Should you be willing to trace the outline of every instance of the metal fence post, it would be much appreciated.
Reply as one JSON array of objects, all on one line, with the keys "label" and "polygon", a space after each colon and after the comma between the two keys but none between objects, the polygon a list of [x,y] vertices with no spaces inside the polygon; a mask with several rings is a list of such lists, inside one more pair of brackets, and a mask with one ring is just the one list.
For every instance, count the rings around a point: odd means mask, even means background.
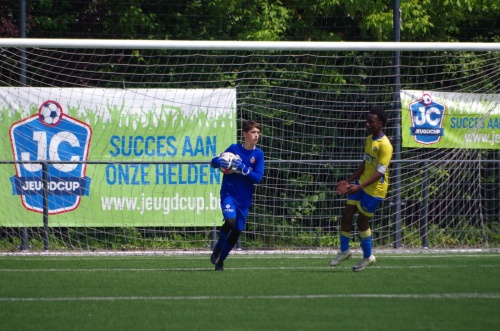
[{"label": "metal fence post", "polygon": [[[27,18],[26,9],[26,0],[20,0],[20,11],[19,30],[21,38],[26,38],[26,16]],[[20,66],[21,64],[20,73],[20,86],[26,86],[26,49],[21,47],[21,57]],[[25,227],[21,229],[21,243],[18,249],[23,250],[27,250],[31,248],[29,244],[28,233],[28,229]]]},{"label": "metal fence post", "polygon": [[428,192],[429,174],[428,161],[426,160],[423,165],[423,169],[424,173],[423,172],[422,193],[422,204],[423,204],[422,208],[421,229],[422,248],[428,248],[428,242],[427,238],[428,232]]},{"label": "metal fence post", "polygon": [[49,227],[48,220],[49,216],[48,195],[48,165],[45,161],[42,165],[42,170],[43,192],[43,224],[44,228],[43,237],[44,250],[49,250]]},{"label": "metal fence post", "polygon": [[216,226],[213,226],[210,232],[211,237],[211,241],[210,248],[213,250],[216,244],[217,240],[217,233]]}]

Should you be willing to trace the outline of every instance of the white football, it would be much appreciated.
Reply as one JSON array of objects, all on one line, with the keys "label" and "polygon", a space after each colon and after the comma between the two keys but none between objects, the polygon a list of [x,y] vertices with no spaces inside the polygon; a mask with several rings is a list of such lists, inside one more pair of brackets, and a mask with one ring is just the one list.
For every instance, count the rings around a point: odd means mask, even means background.
[{"label": "white football", "polygon": [[218,156],[228,162],[229,164],[228,168],[226,168],[220,167],[219,169],[222,173],[226,174],[230,174],[235,172],[237,168],[233,167],[233,160],[240,159],[241,159],[239,156],[234,154],[230,152],[225,152]]}]

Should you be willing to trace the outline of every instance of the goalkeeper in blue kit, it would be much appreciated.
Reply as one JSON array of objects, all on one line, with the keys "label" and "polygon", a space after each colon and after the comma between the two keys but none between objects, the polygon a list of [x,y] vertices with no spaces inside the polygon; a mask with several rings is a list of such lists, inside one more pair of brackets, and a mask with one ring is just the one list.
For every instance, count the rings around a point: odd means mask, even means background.
[{"label": "goalkeeper in blue kit", "polygon": [[347,194],[347,200],[341,223],[340,244],[340,252],[330,262],[330,266],[335,266],[352,257],[352,253],[349,248],[352,226],[352,218],[358,212],[357,223],[360,239],[360,243],[363,253],[363,258],[353,267],[353,271],[361,271],[375,262],[375,257],[372,253],[372,235],[369,223],[379,205],[386,196],[389,182],[389,164],[392,158],[393,148],[389,140],[382,129],[388,119],[382,107],[375,107],[367,114],[366,127],[369,134],[365,142],[363,161],[350,177],[337,183],[337,194]]},{"label": "goalkeeper in blue kit", "polygon": [[[232,161],[232,167],[237,171],[223,175],[222,183],[220,193],[220,201],[224,222],[219,232],[219,236],[210,258],[211,263],[215,265],[215,270],[224,271],[224,261],[235,246],[245,226],[254,191],[254,184],[261,183],[264,172],[264,153],[256,146],[260,135],[261,127],[257,122],[251,120],[243,122],[242,129],[244,140],[243,144],[232,144],[224,152],[230,152],[241,157]],[[229,168],[228,162],[219,157],[214,157],[209,164],[214,168]]]}]

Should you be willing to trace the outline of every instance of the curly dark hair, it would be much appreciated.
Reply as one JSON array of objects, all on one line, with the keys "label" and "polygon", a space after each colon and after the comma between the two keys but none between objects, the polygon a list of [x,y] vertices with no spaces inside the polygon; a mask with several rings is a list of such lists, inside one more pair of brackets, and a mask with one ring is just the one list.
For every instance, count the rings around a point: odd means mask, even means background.
[{"label": "curly dark hair", "polygon": [[387,121],[387,117],[386,113],[381,106],[374,106],[369,112],[369,113],[376,115],[382,123],[384,127]]}]

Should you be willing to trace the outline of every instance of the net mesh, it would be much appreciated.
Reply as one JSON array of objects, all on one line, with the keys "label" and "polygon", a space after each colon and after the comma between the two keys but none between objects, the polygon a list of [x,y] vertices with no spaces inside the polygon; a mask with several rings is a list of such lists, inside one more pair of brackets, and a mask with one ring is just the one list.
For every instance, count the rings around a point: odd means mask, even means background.
[{"label": "net mesh", "polygon": [[[366,111],[375,105],[382,105],[390,116],[384,130],[394,146],[401,144],[401,112],[396,101],[394,53],[379,51],[258,51],[160,50],[0,48],[0,76],[3,88],[29,86],[32,94],[44,88],[60,88],[61,95],[69,88],[119,89],[201,89],[234,88],[237,94],[237,137],[241,137],[240,122],[252,118],[263,125],[260,146],[266,157],[265,179],[256,188],[253,205],[239,247],[246,249],[315,249],[339,247],[339,228],[346,197],[335,194],[335,183],[350,176],[361,160],[366,132],[365,125]],[[377,211],[371,223],[375,247],[420,247],[443,248],[496,246],[499,242],[499,194],[500,174],[499,153],[494,142],[491,148],[474,148],[470,146],[447,146],[443,148],[407,147],[397,151],[392,159],[389,194]],[[122,250],[207,249],[214,241],[215,227],[181,226],[164,223],[159,226],[126,226],[132,221],[119,213],[113,213],[113,226],[73,226],[71,212],[50,217],[45,228],[41,213],[31,213],[29,217],[39,220],[37,227],[27,220],[24,226],[10,226],[6,219],[15,218],[22,225],[26,214],[5,213],[0,222],[0,250],[23,249],[27,239],[31,249],[72,250]],[[400,88],[406,90],[458,93],[455,102],[465,102],[463,95],[496,95],[483,116],[486,121],[499,112],[500,52],[439,52],[405,51],[400,54]],[[4,148],[0,173],[5,185],[13,174],[12,154]],[[7,141],[13,106],[2,100],[2,136]],[[94,209],[103,207],[83,203],[78,208],[84,209],[89,220],[102,214]],[[93,159],[96,168],[107,166],[104,159]],[[34,108],[17,115],[20,119],[33,114]],[[158,184],[157,192],[168,192],[168,186]],[[479,126],[475,125],[466,134],[477,134]],[[137,190],[141,187],[124,187],[123,191]],[[107,105],[95,104],[96,110]],[[17,198],[10,203],[20,203]]]}]

